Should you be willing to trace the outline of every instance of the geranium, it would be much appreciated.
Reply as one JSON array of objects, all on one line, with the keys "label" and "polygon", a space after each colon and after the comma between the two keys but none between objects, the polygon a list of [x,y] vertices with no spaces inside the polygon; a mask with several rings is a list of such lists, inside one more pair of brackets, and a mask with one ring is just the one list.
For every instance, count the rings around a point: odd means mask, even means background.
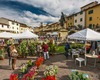
[{"label": "geranium", "polygon": [[18,74],[11,74],[10,76],[10,80],[18,80]]},{"label": "geranium", "polygon": [[38,68],[42,63],[43,63],[44,59],[43,57],[39,57],[36,61],[36,63],[35,63]]},{"label": "geranium", "polygon": [[56,80],[56,77],[54,76],[47,76],[46,78],[42,78],[42,80]]},{"label": "geranium", "polygon": [[33,68],[31,69],[30,70],[27,74],[25,74],[21,80],[30,80],[31,79],[32,80],[34,77],[36,72],[35,71],[35,67],[31,67]]},{"label": "geranium", "polygon": [[52,76],[56,75],[58,71],[58,67],[56,66],[48,66],[47,68],[46,66],[46,71],[44,73],[45,76]]}]

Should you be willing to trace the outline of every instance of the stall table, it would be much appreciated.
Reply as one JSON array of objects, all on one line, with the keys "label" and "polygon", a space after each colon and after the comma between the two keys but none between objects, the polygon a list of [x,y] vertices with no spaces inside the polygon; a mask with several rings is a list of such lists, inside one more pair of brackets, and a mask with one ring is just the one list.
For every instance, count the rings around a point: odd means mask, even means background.
[{"label": "stall table", "polygon": [[90,58],[95,59],[94,63],[94,67],[96,67],[96,59],[98,58],[98,55],[86,54],[85,55],[85,59],[87,64],[87,58]]}]

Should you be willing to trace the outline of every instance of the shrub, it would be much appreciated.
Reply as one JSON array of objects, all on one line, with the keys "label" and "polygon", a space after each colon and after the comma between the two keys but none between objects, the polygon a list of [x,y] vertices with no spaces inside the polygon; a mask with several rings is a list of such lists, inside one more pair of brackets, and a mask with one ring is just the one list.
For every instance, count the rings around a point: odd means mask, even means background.
[{"label": "shrub", "polygon": [[89,76],[87,74],[81,73],[76,70],[73,70],[71,74],[69,76],[69,80],[89,80]]}]

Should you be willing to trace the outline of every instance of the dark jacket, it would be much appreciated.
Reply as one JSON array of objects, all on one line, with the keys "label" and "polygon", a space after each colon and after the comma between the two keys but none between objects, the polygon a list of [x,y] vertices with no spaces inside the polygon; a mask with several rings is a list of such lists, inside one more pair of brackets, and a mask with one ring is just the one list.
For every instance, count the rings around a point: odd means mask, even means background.
[{"label": "dark jacket", "polygon": [[8,57],[11,57],[10,52],[10,45],[7,45],[7,49]]},{"label": "dark jacket", "polygon": [[65,46],[65,50],[66,52],[69,48],[70,50],[70,45],[67,43]]}]

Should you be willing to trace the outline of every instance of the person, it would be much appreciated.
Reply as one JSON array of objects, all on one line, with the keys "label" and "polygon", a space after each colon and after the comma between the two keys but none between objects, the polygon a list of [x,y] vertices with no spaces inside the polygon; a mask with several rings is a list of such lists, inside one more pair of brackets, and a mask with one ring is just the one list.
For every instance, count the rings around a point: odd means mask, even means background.
[{"label": "person", "polygon": [[65,54],[66,58],[68,58],[70,46],[68,42],[67,42],[65,46],[65,52],[66,50]]},{"label": "person", "polygon": [[90,42],[87,42],[85,46],[86,50],[86,53],[89,53],[91,48],[91,46]]},{"label": "person", "polygon": [[11,59],[10,49],[10,45],[8,43],[7,48],[7,52],[9,60],[9,65],[10,67]]},{"label": "person", "polygon": [[99,61],[98,61],[100,64],[100,42],[98,42],[98,49],[97,47],[98,51],[98,57]]},{"label": "person", "polygon": [[42,48],[41,43],[38,43],[37,46],[37,52],[38,56],[39,56],[43,55],[41,54],[42,52]]},{"label": "person", "polygon": [[44,42],[42,47],[43,51],[44,59],[46,59],[44,60],[49,59],[48,49],[49,47],[47,43],[45,42]]},{"label": "person", "polygon": [[13,43],[10,47],[11,56],[12,60],[12,68],[13,70],[16,69],[16,61],[17,55],[18,57],[17,51]]}]

